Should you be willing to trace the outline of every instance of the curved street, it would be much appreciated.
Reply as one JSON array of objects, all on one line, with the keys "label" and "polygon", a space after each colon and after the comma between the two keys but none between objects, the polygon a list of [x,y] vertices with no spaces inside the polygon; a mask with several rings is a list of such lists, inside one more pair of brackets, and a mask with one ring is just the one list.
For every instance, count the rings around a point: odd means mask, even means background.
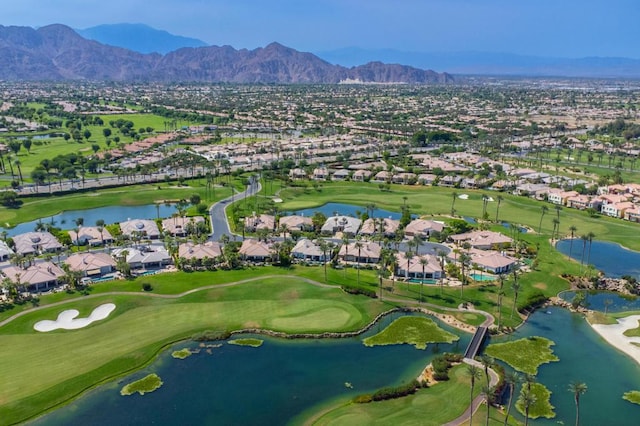
[{"label": "curved street", "polygon": [[256,195],[261,189],[261,185],[258,178],[252,175],[249,179],[249,183],[245,191],[235,194],[216,203],[211,206],[209,212],[212,231],[211,235],[209,239],[213,241],[219,241],[223,235],[226,235],[232,239],[236,236],[231,232],[226,213],[226,208],[236,200],[248,196]]}]

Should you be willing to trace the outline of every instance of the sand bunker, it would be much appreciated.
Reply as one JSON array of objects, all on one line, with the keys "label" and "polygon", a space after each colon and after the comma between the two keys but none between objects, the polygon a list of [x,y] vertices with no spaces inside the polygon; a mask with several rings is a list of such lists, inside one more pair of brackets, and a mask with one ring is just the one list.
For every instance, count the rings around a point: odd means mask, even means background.
[{"label": "sand bunker", "polygon": [[109,315],[116,307],[114,303],[108,303],[96,307],[88,317],[82,318],[76,318],[80,312],[74,309],[62,311],[55,321],[47,320],[38,321],[34,326],[35,331],[45,332],[52,331],[58,329],[65,329],[70,330],[79,329],[87,326],[95,321],[102,320],[108,317]]},{"label": "sand bunker", "polygon": [[640,344],[640,337],[629,337],[622,334],[627,330],[637,328],[640,315],[634,315],[624,318],[618,319],[618,324],[607,325],[599,324],[591,324],[592,328],[597,332],[610,344],[632,357],[636,362],[640,364],[640,347],[633,344],[633,343]]},{"label": "sand bunker", "polygon": [[457,197],[460,199],[467,200],[469,197],[469,195],[467,194],[462,194]]}]

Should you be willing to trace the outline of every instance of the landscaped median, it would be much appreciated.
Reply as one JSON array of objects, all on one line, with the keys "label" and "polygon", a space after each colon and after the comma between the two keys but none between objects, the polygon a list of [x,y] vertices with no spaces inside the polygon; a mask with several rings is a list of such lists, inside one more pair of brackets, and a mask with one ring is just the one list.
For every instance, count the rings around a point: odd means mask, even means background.
[{"label": "landscaped median", "polygon": [[[171,343],[184,339],[204,330],[235,330],[249,328],[270,329],[287,333],[308,333],[352,331],[362,328],[390,306],[366,297],[348,295],[339,289],[312,285],[297,277],[275,277],[253,280],[237,285],[209,288],[180,297],[155,297],[137,294],[100,295],[96,297],[74,299],[65,304],[44,308],[19,317],[0,328],[0,378],[0,418],[8,424],[17,423],[65,402],[99,383],[107,381],[137,369],[151,361],[157,353]],[[32,326],[40,320],[56,318],[59,313],[68,309],[76,309],[80,316],[88,316],[96,307],[106,303],[113,303],[118,307],[107,318],[77,330],[57,330],[46,333],[36,332]],[[174,278],[188,279],[188,274],[177,274]]]}]

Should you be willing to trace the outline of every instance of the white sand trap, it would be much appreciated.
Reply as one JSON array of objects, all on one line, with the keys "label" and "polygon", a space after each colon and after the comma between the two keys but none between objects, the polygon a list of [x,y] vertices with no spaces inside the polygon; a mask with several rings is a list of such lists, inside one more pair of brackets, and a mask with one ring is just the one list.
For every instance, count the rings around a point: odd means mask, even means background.
[{"label": "white sand trap", "polygon": [[469,195],[467,194],[462,194],[457,197],[460,199],[467,200],[469,197]]},{"label": "white sand trap", "polygon": [[591,324],[592,328],[606,340],[610,344],[632,357],[636,362],[640,364],[640,347],[633,344],[632,341],[640,345],[640,337],[628,337],[623,334],[625,330],[633,329],[638,327],[638,320],[640,320],[640,315],[633,315],[625,318],[618,319],[618,324],[605,325],[601,324]]},{"label": "white sand trap", "polygon": [[108,317],[109,315],[116,307],[114,303],[108,303],[96,307],[88,317],[82,318],[75,318],[80,314],[76,309],[62,311],[55,321],[47,320],[38,321],[34,326],[35,331],[45,332],[52,331],[58,329],[64,329],[71,330],[83,328],[96,321],[102,320]]},{"label": "white sand trap", "polygon": [[488,197],[485,199],[489,202],[494,202],[494,199],[492,197]]}]

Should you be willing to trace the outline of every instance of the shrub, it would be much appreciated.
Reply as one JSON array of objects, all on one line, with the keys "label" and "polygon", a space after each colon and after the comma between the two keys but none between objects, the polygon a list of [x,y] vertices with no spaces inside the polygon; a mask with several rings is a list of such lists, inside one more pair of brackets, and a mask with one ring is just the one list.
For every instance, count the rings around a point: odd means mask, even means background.
[{"label": "shrub", "polygon": [[146,282],[142,284],[142,286],[143,290],[148,292],[153,290],[153,288],[151,284],[147,282]]},{"label": "shrub", "polygon": [[364,295],[371,298],[377,298],[377,295],[375,291],[366,289],[353,287],[345,286],[344,285],[340,288],[347,293],[357,295],[359,294]]}]

